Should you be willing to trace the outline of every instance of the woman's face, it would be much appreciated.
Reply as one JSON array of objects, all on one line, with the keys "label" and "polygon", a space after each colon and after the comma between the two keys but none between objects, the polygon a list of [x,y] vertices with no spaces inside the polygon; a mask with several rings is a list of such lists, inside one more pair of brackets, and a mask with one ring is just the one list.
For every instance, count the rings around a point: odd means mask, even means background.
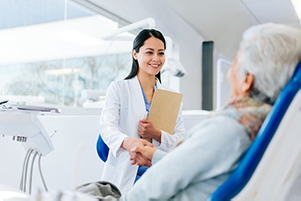
[{"label": "woman's face", "polygon": [[133,49],[133,54],[134,58],[138,61],[139,69],[138,73],[148,74],[149,75],[154,75],[158,74],[162,67],[165,62],[164,44],[161,40],[154,37],[151,37],[145,41],[143,46],[141,46],[138,53],[134,50]]},{"label": "woman's face", "polygon": [[240,63],[238,62],[237,55],[236,55],[234,59],[234,61],[232,65],[228,71],[228,72],[227,76],[232,88],[231,94],[231,98],[236,97],[240,97],[242,95],[241,84],[241,80],[238,79],[238,74],[240,67]]}]

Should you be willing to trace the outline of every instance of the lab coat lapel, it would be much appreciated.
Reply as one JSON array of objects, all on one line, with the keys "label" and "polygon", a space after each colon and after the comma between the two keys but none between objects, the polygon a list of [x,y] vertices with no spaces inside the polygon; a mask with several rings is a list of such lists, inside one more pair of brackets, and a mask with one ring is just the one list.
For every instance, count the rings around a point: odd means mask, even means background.
[{"label": "lab coat lapel", "polygon": [[138,119],[143,119],[146,112],[146,110],[144,100],[141,89],[137,76],[129,80],[130,89],[131,97],[132,104],[135,111],[135,113]]}]

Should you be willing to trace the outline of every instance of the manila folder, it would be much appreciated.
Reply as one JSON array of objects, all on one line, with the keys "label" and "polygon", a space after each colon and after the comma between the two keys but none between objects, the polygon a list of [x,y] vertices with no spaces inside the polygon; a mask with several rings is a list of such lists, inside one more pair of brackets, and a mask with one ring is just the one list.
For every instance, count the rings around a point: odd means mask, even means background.
[{"label": "manila folder", "polygon": [[153,122],[155,126],[159,129],[164,131],[170,134],[173,134],[174,129],[176,122],[182,99],[183,95],[179,93],[169,91],[160,89],[157,88],[154,93],[154,95],[149,113],[148,119]]}]

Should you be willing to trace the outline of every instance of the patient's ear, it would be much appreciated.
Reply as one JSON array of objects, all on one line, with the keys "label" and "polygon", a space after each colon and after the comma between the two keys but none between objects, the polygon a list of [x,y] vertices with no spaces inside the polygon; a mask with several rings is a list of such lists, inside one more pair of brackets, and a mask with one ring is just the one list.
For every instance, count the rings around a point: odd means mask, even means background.
[{"label": "patient's ear", "polygon": [[249,73],[246,73],[245,77],[242,83],[242,90],[244,93],[248,93],[249,92],[254,81],[254,76],[253,74],[248,72]]}]

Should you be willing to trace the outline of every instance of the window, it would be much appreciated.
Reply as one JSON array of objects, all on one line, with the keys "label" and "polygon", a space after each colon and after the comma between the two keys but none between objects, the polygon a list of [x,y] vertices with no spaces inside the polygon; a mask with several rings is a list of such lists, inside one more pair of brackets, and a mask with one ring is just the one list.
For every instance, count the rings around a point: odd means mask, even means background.
[{"label": "window", "polygon": [[[114,21],[87,9],[70,1],[58,0],[2,0],[0,8],[0,100],[9,99],[13,103],[22,102],[37,104],[50,104],[81,107],[84,101],[81,97],[81,91],[84,89],[97,90],[106,90],[110,83],[115,80],[123,79],[129,73],[131,66],[131,55],[132,41],[110,41],[102,40],[100,36],[118,28],[118,22]],[[124,35],[131,35],[129,32]]]}]

